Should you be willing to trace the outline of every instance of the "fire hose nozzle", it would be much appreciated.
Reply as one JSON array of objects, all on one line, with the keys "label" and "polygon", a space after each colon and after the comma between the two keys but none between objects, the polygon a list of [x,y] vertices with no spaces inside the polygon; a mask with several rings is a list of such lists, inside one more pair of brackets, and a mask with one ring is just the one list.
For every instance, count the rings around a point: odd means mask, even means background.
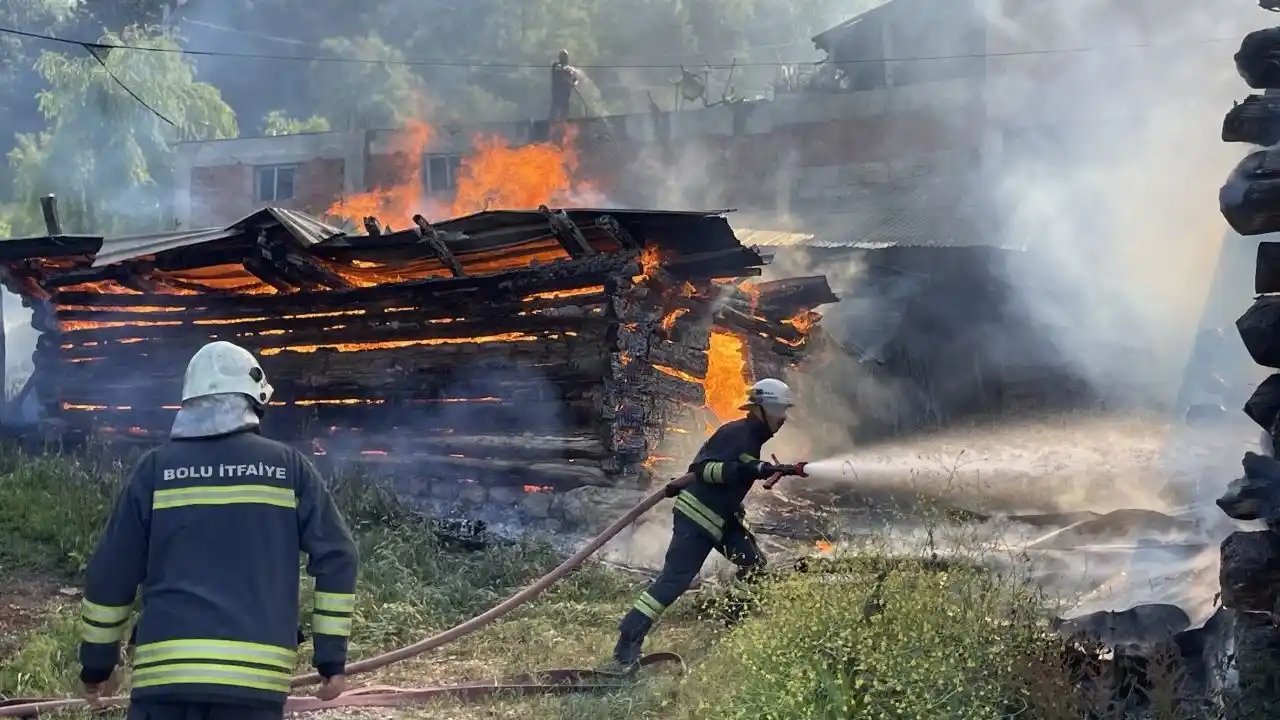
[{"label": "fire hose nozzle", "polygon": [[762,486],[765,489],[771,489],[784,477],[807,477],[808,475],[805,469],[807,462],[802,462],[786,465],[776,463],[776,457],[773,457],[776,472],[767,479],[765,481]]}]

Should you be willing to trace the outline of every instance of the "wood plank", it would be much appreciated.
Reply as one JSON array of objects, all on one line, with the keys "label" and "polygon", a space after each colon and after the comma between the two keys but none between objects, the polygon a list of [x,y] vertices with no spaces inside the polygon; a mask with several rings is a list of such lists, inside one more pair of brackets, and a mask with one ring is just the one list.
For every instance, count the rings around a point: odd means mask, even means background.
[{"label": "wood plank", "polygon": [[104,348],[99,341],[81,344],[67,341],[63,336],[62,355],[63,360],[100,356],[104,353],[121,352],[136,355],[158,352],[165,355],[192,354],[211,340],[226,340],[240,344],[258,355],[270,355],[289,348],[308,347],[369,346],[381,343],[419,343],[422,353],[440,344],[467,344],[473,337],[478,345],[499,342],[529,342],[587,335],[602,343],[608,322],[602,317],[556,317],[528,316],[510,318],[502,323],[481,320],[443,323],[419,322],[398,322],[381,325],[345,326],[341,321],[328,327],[310,326],[294,330],[253,334],[236,332],[223,326],[207,326],[154,328],[168,332],[156,338],[141,342],[113,343]]},{"label": "wood plank", "polygon": [[1261,242],[1258,246],[1255,269],[1254,292],[1259,295],[1280,293],[1280,242]]},{"label": "wood plank", "polygon": [[[513,368],[537,368],[559,365],[584,367],[599,360],[604,350],[598,340],[581,337],[531,342],[498,342],[450,345],[416,346],[347,352],[321,349],[310,353],[287,351],[259,358],[269,378],[293,378],[295,382],[315,384],[322,382],[310,378],[364,377],[376,373],[407,379],[438,373],[451,374],[457,369],[477,373],[491,373]],[[128,375],[148,376],[152,373],[176,374],[184,368],[194,349],[153,346],[148,352],[121,358],[119,362],[108,359],[80,362],[61,362],[55,365],[59,374],[71,381],[88,376],[100,379],[128,371]]]},{"label": "wood plank", "polygon": [[637,275],[640,269],[634,252],[597,255],[576,260],[561,260],[536,267],[513,270],[494,275],[454,278],[436,278],[325,292],[303,292],[286,295],[243,295],[232,293],[210,293],[202,295],[169,295],[163,294],[119,295],[82,291],[58,293],[54,298],[56,304],[107,307],[153,306],[185,308],[234,308],[226,312],[236,315],[251,313],[303,314],[318,306],[361,306],[367,303],[400,299],[403,305],[423,304],[444,294],[456,293],[487,302],[497,292],[499,297],[518,297],[534,293],[568,289],[602,284],[611,275]]},{"label": "wood plank", "polygon": [[[402,404],[390,414],[386,406],[379,404],[295,406],[271,406],[265,414],[262,425],[264,435],[281,440],[308,439],[321,435],[331,427],[359,428],[367,432],[378,432],[409,428],[416,432],[451,430],[461,434],[551,432],[582,432],[595,430],[599,423],[598,403],[591,401],[539,403],[474,401]],[[60,415],[72,430],[90,430],[96,427],[135,428],[168,433],[177,410],[160,407],[114,406],[103,409],[66,409]]]},{"label": "wood plank", "polygon": [[[65,323],[61,334],[63,342],[103,341],[134,337],[163,337],[179,325],[150,325],[146,323],[169,323],[182,322],[196,328],[222,327],[245,333],[260,333],[311,327],[327,327],[337,324],[447,320],[474,317],[490,319],[518,316],[522,313],[571,317],[589,314],[595,308],[601,312],[608,299],[600,285],[535,294],[505,302],[477,303],[474,298],[458,299],[421,306],[406,305],[404,300],[392,306],[393,299],[378,305],[363,305],[356,308],[326,305],[298,315],[266,315],[182,312],[157,312],[71,309],[59,309],[56,316]],[[114,327],[83,326],[82,323],[112,323]],[[556,296],[580,290],[586,294]]]},{"label": "wood plank", "polygon": [[346,430],[338,430],[319,438],[317,442],[329,454],[356,453],[364,451],[383,451],[395,456],[424,454],[428,455],[463,456],[474,459],[549,460],[566,459],[589,460],[602,460],[610,456],[600,438],[592,434],[561,436],[551,436],[529,433],[514,435],[460,435],[453,433],[429,434],[400,432],[374,433]]},{"label": "wood plank", "polygon": [[412,219],[418,231],[420,240],[424,245],[441,264],[449,268],[452,277],[464,277],[466,274],[461,264],[446,244],[441,233],[427,221],[425,217],[420,214],[414,214]]}]

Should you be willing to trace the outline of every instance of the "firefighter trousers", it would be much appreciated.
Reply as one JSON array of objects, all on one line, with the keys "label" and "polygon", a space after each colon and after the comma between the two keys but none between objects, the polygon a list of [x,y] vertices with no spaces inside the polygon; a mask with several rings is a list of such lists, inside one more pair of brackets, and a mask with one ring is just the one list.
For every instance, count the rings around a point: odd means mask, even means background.
[{"label": "firefighter trousers", "polygon": [[749,580],[765,568],[767,561],[751,532],[738,522],[730,522],[720,542],[716,542],[702,527],[677,510],[674,514],[672,539],[666,553],[662,570],[646,591],[639,596],[632,607],[622,619],[619,626],[620,633],[613,657],[620,664],[629,665],[638,660],[647,633],[665,610],[673,604],[692,584],[710,553],[715,549],[738,567],[737,577],[742,580]]},{"label": "firefighter trousers", "polygon": [[127,720],[281,720],[285,717],[283,704],[277,707],[211,702],[166,702],[154,700],[141,700],[131,703]]}]

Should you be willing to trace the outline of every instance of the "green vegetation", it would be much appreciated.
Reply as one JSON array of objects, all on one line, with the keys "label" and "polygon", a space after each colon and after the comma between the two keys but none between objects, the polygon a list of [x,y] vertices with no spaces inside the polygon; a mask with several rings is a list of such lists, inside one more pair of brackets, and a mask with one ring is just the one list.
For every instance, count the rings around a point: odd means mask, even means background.
[{"label": "green vegetation", "polygon": [[[656,670],[635,688],[604,696],[494,700],[464,705],[446,703],[449,717],[521,716],[587,720],[610,718],[833,720],[837,718],[1066,718],[1081,701],[1046,630],[1043,598],[1014,571],[995,575],[978,567],[977,548],[968,562],[941,563],[928,555],[891,561],[875,556],[838,556],[815,563],[811,572],[781,574],[755,590],[756,613],[731,631],[715,620],[718,592],[708,590],[680,602],[654,633],[650,648],[681,652],[690,666],[683,678]],[[59,584],[73,588],[121,480],[122,464],[59,458],[25,458],[8,452],[0,458],[0,609],[18,584],[39,576],[48,579],[41,612],[30,623],[6,628],[9,617],[0,613],[0,636],[17,633],[15,642],[0,645],[0,696],[63,696],[76,690],[74,593],[53,591]],[[551,568],[560,559],[548,547],[531,541],[467,552],[442,546],[426,521],[363,477],[336,480],[334,491],[359,540],[364,560],[353,654],[365,657],[418,640],[484,611]],[[608,658],[618,617],[640,588],[634,578],[591,564],[505,620],[429,655],[393,666],[360,682],[414,686],[448,683],[558,666],[592,666]],[[395,717],[437,717],[443,707],[400,710]]]},{"label": "green vegetation", "polygon": [[[741,65],[818,58],[809,37],[883,0],[822,0],[803,4],[779,0],[556,0],[477,0],[460,5],[452,0],[341,2],[330,0],[245,0],[232,6],[151,0],[90,3],[79,0],[6,0],[0,4],[0,27],[105,45],[144,47],[152,51],[95,49],[0,33],[0,154],[7,155],[10,173],[0,172],[0,212],[9,226],[0,236],[42,233],[38,196],[57,194],[65,232],[117,234],[171,230],[175,144],[183,141],[235,137],[241,132],[272,135],[319,131],[394,127],[411,118],[442,125],[547,117],[549,67],[561,47],[570,50],[572,63],[586,68],[587,79],[573,100],[571,113],[585,116],[647,111],[651,99],[670,110],[679,64],[700,75],[707,61],[722,66],[707,77],[708,100],[718,100],[732,85],[737,96],[766,95],[778,80],[777,67]],[[167,52],[182,49],[270,56],[230,58]]]},{"label": "green vegetation", "polygon": [[325,117],[315,116],[302,120],[288,117],[282,111],[276,110],[269,113],[264,120],[263,135],[268,136],[275,136],[308,133],[326,132],[330,130],[330,123]]}]

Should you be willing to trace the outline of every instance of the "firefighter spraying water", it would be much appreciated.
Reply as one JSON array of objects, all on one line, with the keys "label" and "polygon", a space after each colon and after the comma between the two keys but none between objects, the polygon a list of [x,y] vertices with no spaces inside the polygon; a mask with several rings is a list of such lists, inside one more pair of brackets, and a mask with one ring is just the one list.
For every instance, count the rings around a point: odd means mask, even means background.
[{"label": "firefighter spraying water", "polygon": [[804,463],[781,465],[760,461],[761,448],[781,428],[793,403],[791,389],[779,379],[762,379],[749,389],[746,403],[740,409],[747,412],[746,417],[724,424],[706,441],[693,460],[686,475],[666,485],[666,496],[675,498],[673,533],[660,574],[621,620],[611,671],[628,674],[636,669],[645,638],[655,622],[690,586],[713,549],[738,566],[738,580],[752,580],[766,567],[766,559],[744,519],[743,501],[757,480],[765,480],[765,488],[771,488],[781,477],[806,475]]}]

